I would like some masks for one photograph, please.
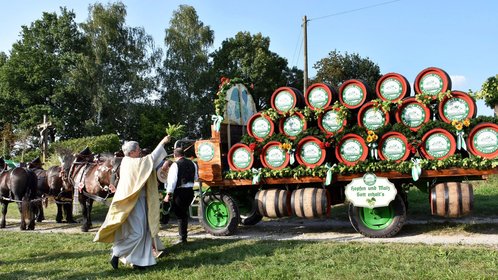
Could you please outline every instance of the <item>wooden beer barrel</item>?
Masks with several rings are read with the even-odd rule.
[[[290,158],[289,154],[281,147],[282,143],[275,141],[270,141],[263,147],[260,155],[260,159],[261,163],[264,167],[276,170],[282,169],[288,166]]]
[[[356,134],[350,134],[344,135],[337,145],[335,149],[335,155],[337,160],[342,163],[349,166],[354,166],[357,162],[366,160],[368,156],[368,148],[366,144],[364,139],[360,136]]]
[[[254,161],[254,154],[252,150],[246,145],[241,143],[237,143],[232,146],[229,150],[227,158],[230,169],[236,171],[243,171],[251,169],[253,165]]]
[[[441,183],[436,185],[431,189],[430,198],[431,211],[432,215],[435,215],[448,218],[456,218],[464,216],[470,213],[473,208],[473,188],[471,184],[458,182],[449,182],[445,183]]]
[[[421,154],[424,158],[433,160],[436,159],[440,160],[448,157],[454,154],[456,150],[456,144],[455,137],[451,133],[444,129],[439,128],[435,128],[425,133],[421,140],[422,142],[420,149]]]
[[[323,145],[322,141],[317,138],[313,136],[308,136],[301,139],[298,144],[296,150],[296,159],[300,165],[303,165],[309,168],[313,168],[319,166],[323,164],[326,158],[327,153],[326,149]]]
[[[364,81],[356,79],[352,79],[344,82],[341,86],[339,90],[339,102],[349,109],[357,109],[361,107],[372,95],[371,91],[368,86]]]
[[[419,102],[413,97],[409,97],[404,99],[402,103],[395,112],[395,116],[396,122],[401,123],[406,126],[413,131],[417,131],[426,123],[430,120],[431,116],[431,112],[429,108],[424,104]]]
[[[364,127],[369,130],[375,131],[389,124],[390,120],[389,112],[386,112],[380,108],[376,108],[373,102],[366,102],[360,109],[357,115],[357,119],[359,127]]]
[[[302,188],[304,189],[299,189],[292,192],[291,203],[292,215],[303,218],[316,218],[326,216],[328,216],[330,212],[330,196],[327,190],[322,188]]]
[[[304,115],[299,112],[296,112],[291,115],[280,119],[279,126],[279,132],[287,136],[291,140],[295,139],[297,135],[298,135],[302,132],[307,129],[307,122],[304,116]]]
[[[394,161],[399,162],[407,160],[410,155],[410,149],[408,149],[408,141],[406,137],[401,133],[392,131],[394,132],[389,132],[383,135],[380,139],[378,153],[379,151],[379,156],[381,160],[390,160]]]
[[[493,123],[481,123],[473,128],[470,132],[467,141],[467,145],[469,152],[474,155],[489,159],[494,159],[498,157],[498,125]]]
[[[274,131],[274,124],[270,117],[267,116],[260,113],[256,113],[248,119],[247,128],[247,133],[259,142],[261,142],[267,137],[273,135]]]
[[[290,202],[291,192],[286,190],[274,189],[270,189],[268,190],[261,190],[256,193],[255,198],[257,204],[257,208],[260,215],[267,217],[274,218],[290,216],[291,212]]]
[[[399,100],[402,100],[405,96],[409,96],[411,91],[410,84],[406,78],[402,75],[395,73],[387,73],[380,78],[377,82],[376,87],[376,95],[384,101],[388,101],[395,102]]]
[[[319,109],[323,109],[331,105],[338,94],[336,90],[331,86],[327,84],[323,83],[315,83],[308,87],[305,94],[305,101],[307,106],[314,110]]]
[[[445,97],[438,105],[439,116],[441,120],[447,123],[451,123],[453,120],[462,121],[466,119],[471,119],[475,117],[477,113],[477,109],[475,101],[471,96],[464,92],[460,91],[452,91],[452,98]]]
[[[431,96],[435,101],[439,93],[444,92],[451,90],[451,80],[449,75],[443,70],[439,68],[434,67],[430,67],[421,71],[417,76],[415,80],[414,86],[416,94],[426,94]]]
[[[327,136],[331,136],[335,134],[339,133],[345,128],[347,124],[347,120],[340,117],[338,113],[338,109],[336,110],[331,107],[327,107],[323,113],[319,115],[317,122],[318,126],[321,131],[325,132]]]
[[[304,107],[305,103],[303,94],[298,89],[290,87],[280,87],[274,91],[272,95],[270,100],[271,104],[271,107],[281,114],[284,114],[290,110],[294,108],[300,108]]]

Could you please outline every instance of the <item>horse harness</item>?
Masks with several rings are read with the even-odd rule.
[[[98,167],[97,172],[106,172],[110,169],[106,166],[100,166],[98,162],[84,162],[74,161],[71,166],[67,179],[75,188],[75,194],[76,192],[76,187],[80,193],[91,199],[96,201],[101,202],[107,205],[106,199],[113,193],[109,185],[103,185],[100,179],[99,173],[95,174],[97,184],[100,189],[106,192],[106,196],[103,198],[97,195],[94,195],[86,191],[85,179],[88,172],[91,168],[97,165]],[[73,172],[76,172],[75,176],[80,174],[79,179],[77,184],[73,177]],[[78,168],[74,166],[81,166]],[[82,172],[81,171],[82,168],[84,168]]]

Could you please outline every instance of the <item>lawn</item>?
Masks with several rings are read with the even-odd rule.
[[[393,244],[381,244],[296,241],[213,240],[196,240],[184,246],[171,247],[167,256],[160,259],[155,267],[142,271],[123,266],[115,272],[108,263],[111,245],[91,242],[93,235],[85,234],[38,234],[31,232],[2,232],[0,240],[0,279],[199,279],[496,279],[498,275],[498,251],[494,248],[479,246],[472,247],[456,246]]]

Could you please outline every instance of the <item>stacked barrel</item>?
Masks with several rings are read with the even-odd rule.
[[[278,170],[299,165],[312,168],[335,162],[349,166],[353,166],[368,159],[380,161],[404,162],[416,154],[428,160],[441,160],[449,157],[458,152],[457,145],[458,140],[463,138],[454,122],[467,123],[476,116],[477,110],[473,97],[462,91],[452,90],[451,78],[444,70],[434,67],[423,69],[416,77],[413,86],[413,95],[409,81],[402,75],[397,73],[389,73],[382,76],[377,82],[374,89],[363,80],[353,79],[345,81],[337,88],[324,83],[316,83],[309,86],[304,94],[297,89],[290,87],[280,87],[273,92],[270,102],[273,111],[278,114],[278,118],[271,118],[266,112],[258,112],[250,118],[247,124],[247,131],[254,141],[251,145],[239,143],[233,146],[228,154],[228,161],[232,171],[245,171],[255,167],[261,167]],[[311,193],[303,191],[273,190],[260,191],[257,196],[259,212],[271,217],[294,215],[307,217],[309,212],[319,216],[328,212],[321,206],[329,201],[329,195],[326,190],[314,189]],[[466,142],[468,154],[494,160],[498,155],[498,125],[494,123],[480,123],[471,128],[469,133],[463,136]],[[311,210],[304,209],[303,198],[315,201]],[[400,123],[404,130],[394,130],[386,131],[386,126]],[[442,127],[431,125],[436,119],[447,124]],[[321,135],[304,133],[311,129],[319,130]],[[319,117],[311,118],[304,113],[310,111]],[[302,196],[297,200],[293,199],[297,195]],[[282,137],[274,137],[277,133]],[[345,118],[345,111],[349,117]]]

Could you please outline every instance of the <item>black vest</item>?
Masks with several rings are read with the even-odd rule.
[[[176,188],[180,186],[181,185],[188,183],[192,183],[194,182],[195,172],[195,167],[193,162],[183,157],[177,161],[176,162],[178,168],[177,183],[175,187]]]

